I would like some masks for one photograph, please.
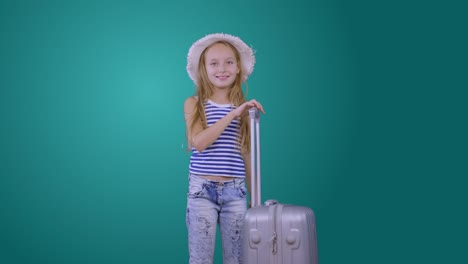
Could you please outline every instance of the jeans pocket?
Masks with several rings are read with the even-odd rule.
[[[246,198],[247,194],[247,190],[245,186],[243,185],[242,185],[238,187],[238,191],[240,198]]]
[[[203,197],[206,191],[205,184],[201,182],[193,180],[190,180],[189,182],[189,186],[188,195],[187,193],[188,198],[196,198]]]

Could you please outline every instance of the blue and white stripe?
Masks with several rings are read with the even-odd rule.
[[[199,153],[194,147],[191,154],[189,172],[196,175],[209,175],[235,177],[245,177],[245,167],[241,152],[240,144],[238,139],[239,133],[240,122],[238,119],[234,119],[223,132],[214,143],[203,151]],[[208,127],[214,124],[220,119],[236,108],[229,104],[218,104],[208,99],[204,104],[207,123]]]

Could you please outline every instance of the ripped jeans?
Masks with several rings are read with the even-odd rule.
[[[195,175],[190,175],[189,180],[189,188],[187,199],[186,221],[188,230],[190,264],[212,264],[214,255],[217,224],[219,223],[221,233],[223,252],[223,264],[240,264],[242,260],[241,252],[242,248],[242,236],[243,220],[246,209],[246,189],[244,179],[240,178],[224,182],[219,182],[211,181]]]

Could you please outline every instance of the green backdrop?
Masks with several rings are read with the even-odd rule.
[[[194,86],[185,72],[186,54],[192,42],[209,33],[222,32],[238,35],[256,50],[257,64],[248,84],[248,97],[262,101],[267,113],[262,119],[263,198],[312,207],[316,213],[320,263],[462,263],[466,256],[466,200],[467,152],[466,7],[454,1],[340,1],[321,0],[259,1],[37,1],[7,0],[0,3],[0,263],[11,264],[28,263],[188,263],[185,210],[189,153],[185,151],[183,101],[194,93]],[[215,263],[222,263],[218,244]]]

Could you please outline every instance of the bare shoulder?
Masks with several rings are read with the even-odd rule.
[[[194,96],[191,96],[186,99],[184,103],[184,113],[188,114],[192,112],[193,112],[194,109],[198,99]]]

